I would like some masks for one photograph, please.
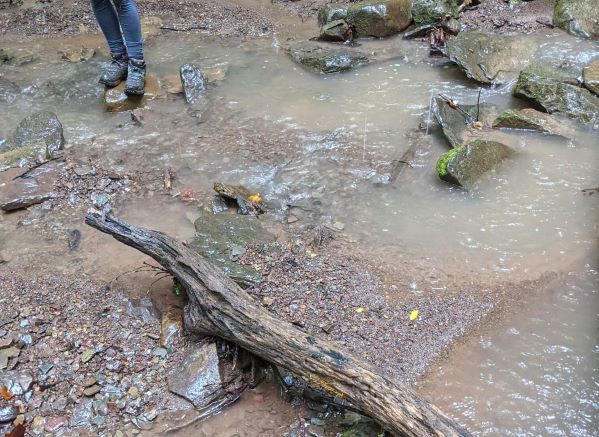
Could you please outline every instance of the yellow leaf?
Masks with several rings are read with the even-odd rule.
[[[248,200],[252,202],[261,202],[262,198],[261,198],[260,194],[256,194],[248,196]]]
[[[412,321],[418,318],[419,314],[419,311],[417,310],[412,310],[410,314],[410,321]]]
[[[360,314],[364,312],[365,310],[366,309],[362,307],[358,307],[355,309],[356,313]]]
[[[0,396],[3,400],[10,401],[14,396],[14,394],[10,391],[8,389],[5,384],[0,389]]]

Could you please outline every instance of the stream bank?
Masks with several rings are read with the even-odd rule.
[[[63,160],[34,169],[31,180],[52,173],[51,197],[26,210],[1,215],[2,301],[10,310],[2,337],[23,336],[15,368],[35,375],[31,397],[23,405],[26,423],[60,434],[73,425],[74,412],[83,409],[82,421],[108,433],[151,426],[157,412],[189,408],[189,404],[169,392],[164,380],[169,370],[177,368],[194,339],[185,336],[166,357],[159,340],[161,314],[184,303],[174,295],[170,278],[155,282],[154,272],[135,272],[115,278],[142,265],[146,258],[84,227],[81,219],[86,208],[107,206],[134,223],[166,232],[184,241],[194,238],[196,219],[213,210],[212,182],[219,180],[247,185],[267,199],[271,213],[259,219],[276,240],[270,246],[251,245],[235,256],[261,273],[263,281],[248,292],[274,313],[310,332],[336,341],[406,382],[416,381],[431,361],[460,337],[465,338],[490,313],[501,319],[577,260],[587,258],[596,230],[596,196],[583,195],[580,190],[596,186],[596,133],[590,128],[559,120],[574,133],[568,139],[511,131],[500,134],[519,154],[469,191],[447,186],[435,177],[435,160],[448,148],[440,128],[432,123],[426,136],[415,127],[429,116],[430,95],[441,92],[474,105],[479,87],[445,59],[429,58],[428,45],[395,37],[385,40],[362,40],[360,50],[377,53],[376,62],[344,75],[322,77],[293,64],[279,43],[285,31],[256,40],[253,26],[240,40],[222,26],[190,34],[162,31],[148,38],[147,47],[159,82],[185,62],[194,62],[222,78],[208,86],[209,108],[200,122],[188,113],[183,98],[163,87],[134,120],[129,112],[104,113],[101,102],[103,91],[94,81],[98,66],[106,56],[98,34],[43,39],[7,35],[7,48],[32,51],[35,60],[23,66],[3,65],[2,77],[17,85],[11,108],[3,107],[0,133],[8,138],[20,121],[34,110],[53,110],[59,115],[67,142]],[[543,57],[581,69],[592,56],[597,44],[579,41],[541,24],[525,43],[539,45]],[[246,432],[250,435],[294,433],[290,417],[297,414],[297,430],[308,424],[319,428],[322,418],[311,410],[288,410],[274,400],[275,422]],[[483,100],[497,106],[497,112],[526,104],[511,97],[509,86],[519,72],[512,73],[505,86],[482,88]],[[59,51],[84,45],[98,52],[88,61],[72,64],[62,60]],[[390,183],[398,159],[412,149],[412,158],[399,179]],[[289,8],[305,7],[305,16],[315,20],[313,8],[300,1],[276,6],[276,16]],[[26,169],[16,168],[1,173],[4,188]],[[53,344],[66,336],[74,337],[74,348],[63,351]],[[292,19],[298,32],[315,31],[313,23]],[[241,5],[249,17],[265,5]],[[84,363],[81,356],[90,350],[101,350]],[[203,432],[219,428],[217,415]],[[46,372],[53,384],[43,385],[48,361],[54,365]],[[172,186],[165,187],[165,174],[173,172]],[[257,407],[251,420],[264,416],[264,409]],[[49,330],[53,316],[65,322]],[[43,355],[47,349],[61,351],[63,355]],[[420,311],[417,320],[409,320],[414,309]],[[119,314],[120,327],[111,322]]]

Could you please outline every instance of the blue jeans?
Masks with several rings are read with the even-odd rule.
[[[108,43],[110,50],[113,55],[118,55],[127,54],[129,58],[136,59],[143,59],[143,45],[140,20],[136,5],[135,0],[91,0],[94,13],[101,29]]]

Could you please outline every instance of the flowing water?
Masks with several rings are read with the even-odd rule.
[[[263,195],[281,216],[286,209],[327,224],[343,222],[345,232],[364,243],[429,257],[440,265],[456,265],[502,280],[523,279],[586,260],[597,241],[598,196],[582,195],[581,189],[599,186],[599,137],[596,131],[564,121],[572,134],[569,139],[520,132],[501,134],[517,154],[468,191],[441,183],[434,174],[434,161],[448,148],[438,129],[431,127],[429,136],[415,129],[425,119],[432,94],[443,93],[466,103],[475,103],[479,88],[446,62],[429,58],[427,46],[398,39],[364,43],[384,60],[347,74],[323,76],[313,74],[293,63],[275,40],[244,41],[173,35],[151,39],[147,48],[152,73],[159,78],[177,73],[179,65],[188,61],[225,76],[209,86],[207,111],[199,119],[190,115],[181,97],[165,93],[149,103],[143,127],[131,125],[129,113],[105,114],[100,101],[102,90],[95,82],[100,57],[75,65],[61,61],[56,53],[63,41],[41,40],[31,43],[38,59],[24,68],[4,67],[3,76],[22,87],[22,96],[0,109],[0,135],[8,136],[20,119],[34,110],[49,109],[59,114],[70,148],[85,148],[94,162],[124,171],[176,169],[178,184],[209,194],[213,180],[245,184]],[[597,276],[593,264],[573,269],[557,287],[521,304],[523,309],[496,332],[483,336],[479,342],[462,346],[462,352],[431,377],[442,382],[427,390],[430,397],[475,431],[497,435],[592,435],[596,399],[597,344],[596,305]],[[198,209],[166,196],[156,196],[121,206],[121,213],[135,222],[185,238],[193,234],[192,220]],[[598,45],[558,35],[537,36],[542,58],[580,67],[597,53]],[[483,88],[480,98],[502,110],[524,104],[510,96],[510,82],[498,88]],[[1,243],[17,257],[26,251],[27,230],[14,229]],[[414,151],[411,168],[406,168],[398,180],[389,182],[394,162],[410,149]],[[98,266],[97,246],[81,264]],[[84,42],[101,45],[101,40],[92,38]],[[80,40],[65,43],[77,46]]]

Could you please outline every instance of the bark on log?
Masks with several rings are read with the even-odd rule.
[[[185,311],[185,326],[194,333],[216,336],[235,343],[265,360],[286,368],[342,399],[349,402],[379,423],[392,434],[403,436],[469,436],[470,434],[434,406],[422,399],[411,389],[403,386],[398,381],[378,373],[376,368],[352,355],[335,344],[303,332],[291,324],[277,319],[261,306],[219,269],[182,243],[163,233],[133,226],[117,218],[90,211],[86,218],[87,224],[152,257],[174,276],[185,287],[190,302]]]

